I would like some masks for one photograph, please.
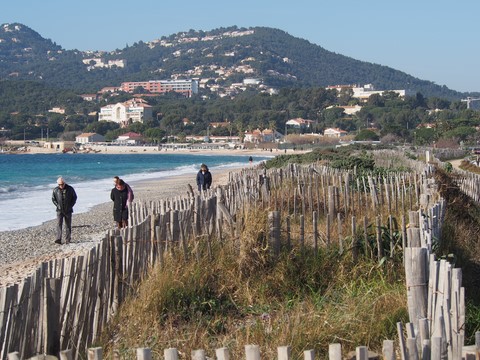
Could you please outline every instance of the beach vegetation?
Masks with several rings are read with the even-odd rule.
[[[269,242],[268,207],[253,206],[237,214],[237,221],[242,226],[234,233],[225,232],[221,240],[213,234],[205,241],[190,238],[187,251],[166,252],[162,265],[156,264],[142,283],[133,286],[131,295],[122,305],[119,312],[105,331],[98,345],[104,348],[108,357],[115,351],[125,358],[133,357],[136,347],[150,347],[155,354],[162,354],[165,348],[176,347],[186,358],[194,349],[204,349],[209,357],[214,357],[214,349],[227,346],[233,358],[242,358],[245,344],[258,344],[266,358],[275,358],[277,346],[290,345],[295,358],[299,358],[304,350],[313,349],[320,358],[328,357],[328,344],[341,343],[343,352],[354,350],[356,346],[365,345],[371,350],[381,354],[383,339],[397,339],[397,322],[408,323],[407,299],[402,257],[401,234],[398,230],[398,219],[407,209],[391,210],[395,230],[384,224],[380,243],[384,246],[385,256],[378,260],[374,226],[368,226],[366,238],[363,229],[352,235],[344,237],[344,247],[335,242],[327,247],[299,246],[300,218],[293,214],[290,218],[291,234],[295,234],[287,245],[285,232],[281,234],[283,246],[279,254],[275,255]],[[453,175],[438,169],[435,174],[442,195],[448,205],[443,228],[442,242],[435,243],[435,254],[463,268],[463,280],[467,297],[466,344],[474,342],[474,333],[480,329],[479,307],[480,299],[475,287],[478,280],[479,242],[480,208],[461,193],[455,185]],[[275,199],[292,214],[293,197],[292,186],[286,181],[281,188],[275,190]],[[357,150],[357,157],[343,160],[348,167],[356,160],[367,169],[372,166],[373,154]],[[342,162],[336,150],[324,151],[323,156],[333,158],[329,163]],[[370,207],[365,207],[360,215],[372,219],[378,214]],[[352,257],[351,246],[354,236],[358,243],[358,258]],[[305,234],[313,234],[312,221],[305,218]],[[403,172],[401,161],[390,158],[393,167]],[[338,239],[340,235],[337,226],[332,226],[331,239]],[[326,228],[326,217],[319,220],[319,228]]]
[[[161,353],[165,348],[174,347],[187,354],[196,349],[205,349],[208,355],[213,357],[215,348],[228,347],[233,358],[241,358],[246,344],[259,344],[266,358],[274,358],[277,346],[291,345],[293,353],[300,354],[305,350],[315,348],[320,357],[326,356],[329,343],[342,342],[347,352],[359,344],[366,344],[372,349],[381,349],[383,339],[396,337],[396,323],[408,321],[403,271],[397,271],[402,261],[395,258],[380,266],[372,258],[366,257],[354,262],[348,252],[340,254],[337,249],[321,249],[317,252],[312,248],[282,252],[279,257],[273,256],[266,237],[267,217],[265,212],[253,209],[245,215],[245,226],[238,240],[213,241],[209,250],[205,244],[197,243],[195,252],[203,255],[194,259],[167,255],[163,268],[155,267],[121,308],[120,312],[104,334],[101,345],[109,354],[114,349],[127,358],[132,355],[135,347],[150,347],[154,353]]]

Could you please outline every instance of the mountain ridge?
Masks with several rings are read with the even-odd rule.
[[[156,79],[185,78],[189,77],[209,79],[216,83],[228,84],[241,81],[246,78],[261,78],[264,84],[275,88],[292,87],[323,87],[340,84],[372,84],[380,90],[406,89],[429,96],[458,99],[466,94],[426,80],[422,80],[390,67],[358,60],[325,49],[304,39],[293,37],[283,30],[265,27],[239,28],[235,26],[204,31],[192,30],[169,35],[149,42],[139,41],[130,46],[112,51],[90,51],[66,50],[49,39],[45,39],[28,26],[18,23],[0,25],[0,79],[31,80],[40,81],[56,87],[71,89],[78,92],[93,92],[107,86],[118,86],[125,81],[143,81]]]

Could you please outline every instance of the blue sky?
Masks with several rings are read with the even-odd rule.
[[[0,24],[18,22],[26,25],[66,49],[93,50],[109,50],[120,49],[139,41],[149,41],[178,32],[192,29],[206,31],[221,27],[236,25],[240,27],[263,26],[281,29],[294,36],[305,39],[326,49],[355,59],[388,66],[419,78],[460,91],[480,91],[480,48],[478,44],[480,37],[480,0],[406,0],[402,1],[382,0],[300,0],[292,1],[266,0],[220,1],[216,0],[194,1],[189,0],[175,1],[149,0],[138,1],[108,0],[2,0],[0,6]]]

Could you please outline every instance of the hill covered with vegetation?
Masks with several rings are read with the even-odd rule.
[[[158,40],[149,42],[139,41],[130,46],[110,52],[100,51],[85,52],[64,49],[51,40],[44,39],[37,33],[23,24],[5,24],[0,27],[0,79],[31,80],[40,81],[55,87],[70,89],[79,92],[97,91],[106,86],[118,86],[125,81],[142,81],[156,79],[169,79],[173,77],[195,77],[219,82],[218,71],[226,75],[220,80],[225,84],[239,82],[246,78],[260,78],[265,85],[279,88],[288,87],[323,87],[339,84],[373,84],[378,90],[407,89],[428,96],[456,99],[463,97],[462,93],[437,85],[430,81],[416,78],[405,73],[386,66],[361,61],[329,51],[306,40],[294,37],[279,29],[260,27],[241,29],[234,27],[203,31],[192,30],[163,37]],[[103,66],[96,66],[94,59],[101,59]],[[114,65],[106,65],[110,60]]]

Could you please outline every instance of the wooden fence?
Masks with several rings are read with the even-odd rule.
[[[441,225],[446,205],[436,191],[436,185],[431,178],[433,167],[405,159],[420,171],[397,173],[387,176],[357,176],[355,171],[339,171],[326,166],[289,166],[283,169],[270,171],[251,169],[232,174],[227,185],[195,196],[192,192],[186,196],[157,202],[134,203],[130,227],[106,234],[104,240],[82,256],[43,263],[34,274],[18,284],[0,289],[0,360],[15,351],[21,359],[40,354],[58,354],[61,349],[72,349],[74,358],[78,358],[99,336],[106,323],[118,311],[118,307],[134,285],[144,277],[154,264],[162,263],[165,252],[182,251],[187,257],[192,249],[190,242],[234,239],[241,230],[242,214],[252,207],[270,211],[270,241],[274,251],[289,246],[337,246],[342,251],[349,248],[355,257],[360,249],[377,257],[392,256],[397,245],[404,249],[410,323],[406,325],[407,337],[404,341],[402,324],[399,324],[399,341],[402,355],[406,354],[413,338],[420,350],[424,343],[437,344],[440,335],[442,348],[449,359],[456,359],[463,346],[464,292],[461,286],[461,272],[444,261],[436,261],[432,252],[432,244],[441,238]],[[379,158],[385,160],[386,154],[379,154]]]

